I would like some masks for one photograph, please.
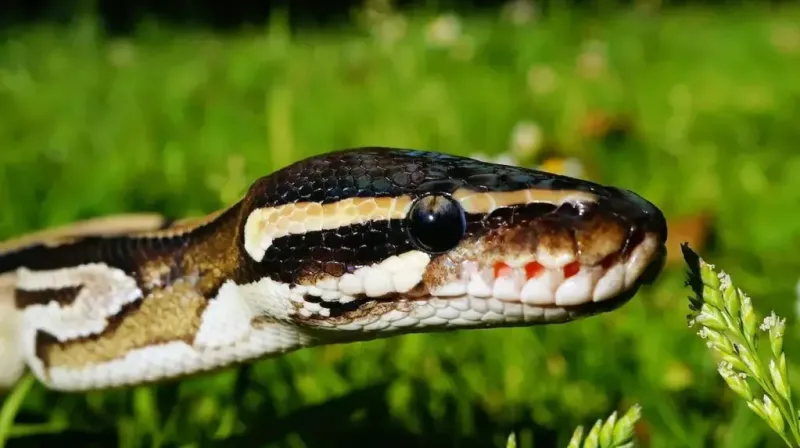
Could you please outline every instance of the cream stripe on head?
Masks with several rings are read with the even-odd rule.
[[[259,208],[250,213],[244,226],[244,247],[248,254],[259,263],[263,258],[265,253],[275,239],[294,234],[326,230],[373,221],[379,221],[405,218],[414,200],[413,196],[403,195],[395,197],[364,197],[348,198],[337,202],[325,204],[313,202],[302,202],[271,207]],[[467,214],[488,214],[498,208],[533,203],[549,203],[557,206],[568,202],[594,202],[598,199],[594,194],[575,190],[547,190],[534,188],[502,192],[478,192],[468,189],[462,188],[455,191],[451,196],[459,202]]]

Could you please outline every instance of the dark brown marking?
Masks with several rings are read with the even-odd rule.
[[[61,306],[67,306],[72,304],[85,286],[81,285],[58,288],[34,290],[16,289],[14,293],[15,301],[15,305],[17,309],[22,309],[29,306],[37,304],[42,305],[46,305],[53,300]]]
[[[144,294],[162,288],[179,279],[190,279],[206,297],[212,297],[225,278],[229,278],[238,267],[241,258],[237,241],[240,208],[238,204],[219,214],[216,220],[207,222],[188,233],[168,237],[163,234],[159,236],[84,236],[71,243],[54,247],[39,245],[30,246],[0,256],[0,273],[13,271],[20,267],[25,267],[34,271],[60,269],[91,263],[102,263],[111,267],[120,269],[134,278]]]
[[[359,297],[352,301],[345,303],[327,302],[321,305],[330,310],[330,316],[325,316],[314,314],[308,317],[297,315],[294,319],[299,324],[309,324],[315,327],[314,322],[323,321],[339,325],[348,323],[372,315],[379,316],[396,309],[405,309],[409,312],[412,306],[403,295],[392,294],[379,298],[371,298],[364,296]]]
[[[310,303],[321,303],[319,304],[326,303],[321,299],[323,298],[313,295],[309,294],[305,294],[303,298],[304,301]]]
[[[330,301],[323,301],[318,297],[310,295],[304,295],[304,301],[311,303],[318,303],[323,308],[329,310],[329,316],[314,314],[308,317],[297,315],[294,319],[302,323],[312,323],[316,321],[323,321],[341,324],[372,315],[382,315],[394,309],[410,311],[412,306],[407,302],[430,296],[424,285],[421,283],[407,293],[392,293],[378,297],[370,297],[365,294],[359,294],[352,300],[348,302]],[[302,308],[302,304],[296,304],[298,309]]]
[[[593,214],[591,218],[578,224],[574,233],[579,259],[582,264],[595,266],[608,257],[623,250],[628,236],[627,231],[628,224],[612,216],[603,216],[600,211]]]

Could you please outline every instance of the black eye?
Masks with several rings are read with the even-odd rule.
[[[406,221],[407,231],[411,242],[421,250],[431,253],[441,253],[452,249],[459,243],[466,230],[466,220],[463,209],[458,202],[448,196],[438,195],[428,195],[417,200],[412,206]]]

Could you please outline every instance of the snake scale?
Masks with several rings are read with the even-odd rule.
[[[340,150],[304,159],[255,181],[240,201],[202,219],[170,221],[155,215],[111,216],[17,238],[0,246],[0,386],[11,387],[27,369],[48,388],[65,391],[82,391],[153,383],[205,372],[313,346],[368,340],[409,333],[561,323],[616,309],[657,276],[663,265],[667,232],[664,216],[656,206],[630,191],[554,174],[428,151],[371,147]]]

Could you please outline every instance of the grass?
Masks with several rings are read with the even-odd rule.
[[[175,216],[203,214],[232,202],[254,179],[304,156],[348,146],[383,145],[432,149],[462,154],[506,152],[516,123],[536,121],[550,146],[584,161],[596,179],[633,189],[660,205],[672,220],[707,212],[718,231],[713,245],[704,248],[760,305],[788,317],[784,347],[790,372],[797,333],[794,292],[800,269],[799,244],[800,155],[800,83],[799,8],[780,9],[686,9],[658,12],[633,11],[593,19],[563,13],[517,26],[491,15],[460,18],[461,37],[435,46],[426,40],[433,14],[417,13],[376,25],[289,34],[279,19],[268,27],[225,36],[146,25],[131,40],[106,40],[89,19],[65,28],[42,26],[9,31],[0,48],[0,237],[101,214],[150,209]],[[306,350],[236,370],[158,387],[85,394],[56,394],[38,385],[4,396],[4,408],[19,406],[11,426],[6,412],[0,414],[0,431],[11,436],[9,445],[27,446],[52,441],[123,447],[205,445],[311,446],[424,443],[429,446],[504,446],[514,430],[516,447],[567,446],[575,428],[641,404],[637,440],[648,446],[779,446],[781,439],[720,380],[717,366],[686,321],[685,267],[676,262],[659,281],[618,312],[561,326],[425,335]],[[635,129],[617,138],[594,139],[584,130],[589,117],[625,117]]]
[[[719,271],[685,246],[684,257],[690,269],[688,282],[696,296],[689,299],[692,312],[689,325],[699,327],[698,336],[705,340],[714,357],[719,360],[718,371],[731,390],[735,392],[755,414],[760,417],[791,447],[800,445],[799,417],[793,401],[786,358],[783,348],[786,321],[773,312],[763,320],[760,326],[752,300],[745,292],[733,285],[731,277],[723,271]],[[759,330],[766,333],[768,344],[760,344]],[[759,348],[768,345],[770,350],[766,358]]]

